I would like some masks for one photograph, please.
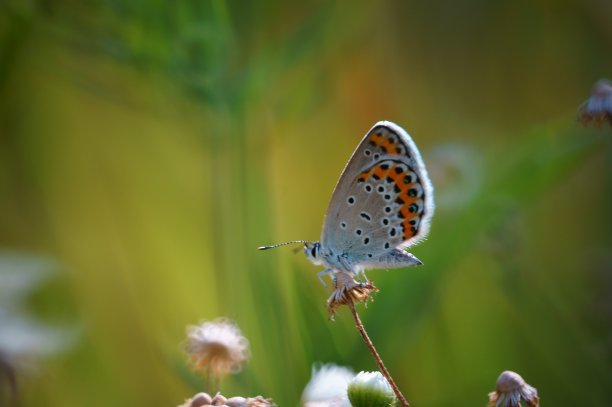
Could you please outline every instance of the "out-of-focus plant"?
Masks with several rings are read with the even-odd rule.
[[[347,387],[349,382],[353,379],[354,375],[353,371],[346,367],[329,364],[325,364],[320,366],[313,366],[311,379],[304,388],[302,395],[302,407],[323,407],[327,406],[342,407],[350,406],[347,397]]]
[[[587,124],[593,123],[597,125],[600,125],[606,122],[612,126],[612,82],[606,79],[601,79],[594,85],[591,96],[587,100],[579,109],[578,118],[582,123]]]
[[[348,397],[351,403],[352,407],[391,407],[395,406],[397,400],[394,391],[385,377],[379,372],[368,372],[362,371],[353,378],[348,387]]]
[[[17,400],[20,374],[36,373],[42,360],[67,351],[72,348],[79,335],[79,330],[72,323],[68,324],[49,323],[31,314],[29,304],[34,293],[42,288],[56,275],[57,265],[50,259],[35,255],[11,252],[0,252],[0,405],[5,400]],[[5,387],[3,381],[8,384],[8,395],[4,396]],[[9,406],[11,401],[5,401]]]
[[[184,348],[188,355],[189,362],[194,370],[205,375],[209,381],[208,386],[214,388],[217,393],[213,396],[205,392],[201,392],[186,400],[180,407],[222,406],[235,407],[260,407],[273,405],[272,400],[261,396],[251,397],[236,396],[228,398],[219,392],[221,381],[226,375],[239,373],[250,354],[249,342],[236,323],[226,318],[219,318],[213,321],[202,321],[197,325],[187,326],[187,337]]]
[[[195,395],[177,407],[204,407],[213,406],[236,407],[258,407],[273,406],[272,401],[261,396],[251,397],[246,398],[240,396],[236,396],[228,398],[219,393],[213,396],[212,396],[204,392],[202,392]]]
[[[539,397],[535,388],[526,383],[522,377],[516,373],[511,371],[503,371],[499,377],[496,384],[496,390],[490,393],[488,407],[520,407],[522,402],[526,403],[530,407],[539,407]]]
[[[218,319],[214,321],[204,321],[197,325],[187,326],[187,339],[184,346],[193,369],[204,374],[207,378],[216,383],[217,391],[220,382],[227,374],[239,372],[249,356],[249,343],[237,325],[228,319]]]

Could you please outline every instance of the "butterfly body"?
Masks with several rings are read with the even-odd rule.
[[[306,257],[316,265],[322,265],[327,268],[318,274],[321,281],[324,274],[333,274],[339,272],[350,272],[357,276],[364,273],[365,269],[396,268],[423,264],[415,257],[404,250],[426,237],[434,210],[433,189],[419,151],[410,136],[400,127],[388,121],[380,121],[373,126],[358,145],[342,173],[333,193],[324,221],[320,242],[303,242]]]
[[[398,268],[410,266],[422,265],[421,261],[411,254],[399,249],[393,249],[384,253],[376,258],[372,258],[361,262],[356,262],[351,258],[350,251],[344,251],[340,253],[334,253],[334,250],[322,248],[320,242],[304,242],[304,250],[307,258],[315,265],[322,265],[327,268],[317,274],[324,286],[325,284],[321,277],[326,274],[333,274],[337,272],[348,272],[357,276],[362,273],[365,277],[364,271],[367,269],[392,268]],[[314,249],[316,254],[312,253]]]

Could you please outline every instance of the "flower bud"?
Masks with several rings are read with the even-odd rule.
[[[395,406],[396,402],[396,397],[391,386],[384,376],[379,372],[365,372],[361,371],[349,384],[348,389],[348,397],[353,407],[386,407]]]

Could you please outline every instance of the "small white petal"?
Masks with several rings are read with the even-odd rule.
[[[313,367],[312,375],[311,379],[303,391],[302,400],[304,405],[313,406],[317,405],[316,402],[337,403],[348,403],[346,396],[346,390],[349,382],[353,378],[354,374],[350,369],[332,364],[328,364],[318,367],[320,368]],[[332,404],[340,406],[345,404]]]

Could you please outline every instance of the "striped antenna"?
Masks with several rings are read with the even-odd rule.
[[[299,243],[306,243],[306,241],[302,240],[294,240],[296,241],[291,241],[273,245],[266,246],[262,246],[257,248],[259,250],[265,250],[274,248],[287,245]]]

